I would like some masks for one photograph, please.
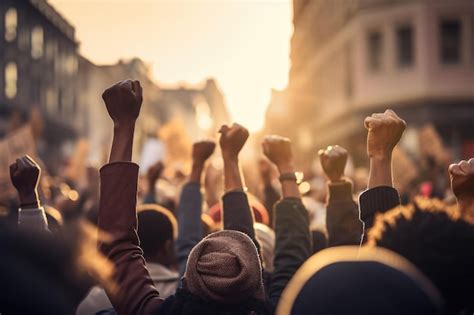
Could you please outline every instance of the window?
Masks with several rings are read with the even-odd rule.
[[[57,42],[54,40],[49,40],[46,44],[45,52],[45,56],[48,61],[51,61],[55,59],[57,54],[58,48]]]
[[[443,20],[440,24],[440,59],[443,64],[456,64],[461,62],[461,41],[462,25],[460,19],[452,19],[448,20]]]
[[[31,55],[33,59],[38,59],[42,57],[43,55],[43,47],[44,37],[43,28],[40,26],[36,26],[32,29],[31,36]]]
[[[17,71],[17,67],[16,63],[12,62],[8,62],[5,68],[4,76],[5,82],[5,96],[10,99],[14,99],[17,94],[17,80],[18,76]]]
[[[411,25],[405,25],[397,28],[396,32],[397,48],[397,62],[400,67],[407,67],[412,65],[414,61],[414,46],[413,29]]]
[[[6,11],[5,16],[5,32],[4,36],[6,41],[9,42],[14,41],[17,35],[17,27],[18,23],[17,10],[14,8],[10,8]]]
[[[377,31],[372,31],[374,32],[369,33],[367,38],[368,44],[368,63],[370,70],[375,71],[380,70],[382,66],[383,43],[382,42],[383,38],[381,32]]]
[[[58,97],[56,89],[53,87],[49,87],[46,91],[46,107],[49,114],[52,115],[56,114],[56,108],[58,100]]]

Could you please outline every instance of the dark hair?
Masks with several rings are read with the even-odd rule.
[[[405,207],[398,207],[377,217],[374,225],[368,235],[368,244],[387,248],[405,257],[420,269],[437,287],[446,301],[449,310],[454,311],[473,306],[474,278],[474,252],[473,248],[474,240],[474,226],[461,218],[457,209],[446,205],[440,201],[417,198],[412,205]]]
[[[265,302],[254,298],[235,304],[227,305],[229,304],[221,304],[207,301],[191,293],[185,289],[179,288],[176,292],[174,298],[169,314],[173,315],[188,314],[197,314],[220,315],[246,315],[250,314],[263,315],[271,314],[270,310]]]
[[[67,231],[56,234],[31,230],[26,230],[0,222],[0,278],[2,282],[0,289],[0,313],[11,314],[73,314],[78,304],[84,297],[92,285],[96,284],[98,280],[109,281],[114,267],[96,250],[96,240],[91,233],[90,228],[80,223],[69,225]],[[101,283],[114,291],[113,285],[108,286],[106,282]]]
[[[166,241],[173,240],[176,232],[176,221],[171,212],[163,208],[159,207],[158,208],[144,209],[138,212],[138,233],[140,241],[140,245],[144,253],[145,260],[153,257],[162,250]]]

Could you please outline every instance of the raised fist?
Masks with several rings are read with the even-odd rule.
[[[474,158],[472,158],[468,161],[464,160],[456,164],[451,164],[449,167],[449,172],[451,180],[451,188],[457,199],[459,204],[463,206],[474,201]]]
[[[207,141],[202,141],[196,142],[193,144],[192,153],[193,162],[200,164],[204,164],[205,161],[213,154],[215,147],[215,143],[214,141],[206,140]]]
[[[142,93],[142,88],[140,85],[139,81],[125,80],[119,82],[105,90],[102,95],[104,101],[108,112],[113,121],[116,126],[124,124],[134,124],[139,114],[143,98]]]
[[[400,139],[406,127],[405,121],[397,116],[395,112],[391,110],[387,110],[383,113],[375,113],[365,119],[364,123],[365,127],[368,131],[367,142],[367,153],[370,159],[385,159],[391,156],[392,151]]]
[[[37,163],[29,156],[24,156],[16,160],[16,162],[10,165],[10,173],[11,181],[13,185],[16,189],[18,193],[20,200],[22,206],[36,206],[38,202],[37,192],[37,188],[40,176],[41,170]]]
[[[164,169],[164,165],[162,161],[159,161],[157,162],[151,166],[149,168],[147,172],[147,178],[149,182],[154,184],[160,177]]]
[[[248,130],[244,127],[238,124],[234,123],[231,127],[224,125],[220,128],[219,133],[221,134],[220,139],[220,145],[223,157],[226,158],[237,158],[239,153],[247,140],[249,136]]]
[[[347,150],[340,146],[336,145],[332,146],[328,146],[325,150],[319,150],[318,154],[319,154],[321,162],[322,167],[328,179],[332,182],[336,182],[341,181],[343,176],[348,156]]]
[[[293,162],[293,157],[290,139],[276,135],[271,135],[265,137],[262,143],[263,152],[266,157],[280,169],[286,166],[290,166]]]

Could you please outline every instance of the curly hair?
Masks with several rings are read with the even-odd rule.
[[[170,310],[170,314],[174,315],[189,314],[199,314],[222,315],[246,315],[250,314],[261,315],[271,315],[270,309],[265,302],[252,298],[235,305],[228,305],[215,303],[204,300],[197,296],[192,294],[185,289],[179,288],[176,292],[174,298],[174,302]]]
[[[446,302],[449,311],[455,312],[461,309],[468,308],[472,309],[474,305],[474,226],[461,218],[458,210],[454,207],[449,207],[439,200],[416,198],[415,202],[408,206],[401,206],[378,216],[373,227],[368,234],[368,245],[384,247],[402,255],[410,261],[432,281],[440,291]]]

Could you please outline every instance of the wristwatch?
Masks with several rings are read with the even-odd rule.
[[[282,181],[295,181],[297,185],[301,184],[301,183],[303,180],[304,174],[301,172],[291,172],[287,173],[284,173],[279,176],[279,180]]]

